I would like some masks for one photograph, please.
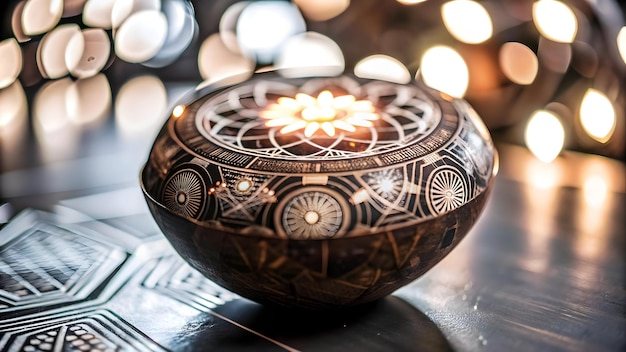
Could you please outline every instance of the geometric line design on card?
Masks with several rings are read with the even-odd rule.
[[[125,259],[126,253],[118,249],[58,227],[42,223],[38,223],[0,247],[0,313],[41,307],[59,303],[75,301],[86,298],[93,290],[105,281]]]
[[[63,317],[55,316],[48,316],[45,321],[33,322],[26,326],[18,327],[14,330],[6,333],[0,340],[0,350],[29,352],[44,351],[67,352],[91,351],[98,352],[123,351],[162,351],[163,349],[155,343],[139,333],[118,317],[109,311],[105,310],[97,310]]]

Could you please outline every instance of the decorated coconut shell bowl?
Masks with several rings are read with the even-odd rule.
[[[218,284],[242,296],[261,303],[312,309],[324,309],[353,306],[379,299],[423,275],[449,253],[471,229],[485,205],[497,170],[497,155],[488,131],[477,114],[466,102],[415,83],[399,84],[350,76],[286,78],[273,71],[254,75],[242,81],[217,84],[195,91],[176,106],[157,137],[141,175],[141,184],[149,207],[156,221],[177,252],[193,267]]]

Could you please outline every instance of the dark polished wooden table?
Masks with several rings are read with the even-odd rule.
[[[626,351],[626,184],[624,164],[600,157],[566,152],[551,164],[542,164],[521,147],[499,144],[501,166],[492,197],[478,224],[453,252],[426,275],[380,302],[349,311],[312,313],[279,311],[250,302],[218,287],[189,268],[171,249],[148,214],[138,184],[138,173],[162,119],[157,117],[134,127],[115,117],[121,97],[116,96],[115,107],[98,123],[48,134],[31,130],[26,123],[20,123],[28,114],[11,121],[11,128],[2,127],[0,163],[0,283],[0,351],[71,350],[237,350],[414,351],[418,350],[561,351]],[[165,84],[170,104],[190,85]],[[17,100],[0,111],[16,111]]]

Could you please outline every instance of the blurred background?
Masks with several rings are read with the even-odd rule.
[[[93,252],[59,251],[95,238],[126,253],[107,257],[114,261],[129,258],[120,270],[95,263],[99,277],[85,279],[95,290],[83,292],[120,317],[161,346],[168,349],[193,348],[276,350],[276,340],[303,350],[331,349],[433,350],[432,338],[459,350],[556,350],[624,351],[626,344],[626,261],[623,208],[626,203],[626,35],[624,2],[612,0],[295,0],[289,1],[175,0],[1,0],[0,5],[0,267],[0,314],[12,314],[10,319],[0,319],[0,334],[11,330],[19,336],[32,327],[32,314],[42,317],[63,310],[45,302],[47,295],[7,285],[13,271],[24,271],[20,283],[34,280],[29,268],[56,268],[58,256],[80,268]],[[285,318],[217,288],[179,260],[149,216],[137,179],[159,129],[186,93],[236,74],[240,79],[277,67],[286,75],[350,75],[405,84],[426,84],[454,97],[467,99],[484,119],[494,138],[500,155],[500,169],[490,201],[477,225],[453,252],[425,276],[399,291],[364,316],[320,318],[304,324],[301,316]],[[30,207],[69,217],[92,232],[72,237],[55,236],[62,244],[54,247],[31,235],[35,228],[48,228],[49,215],[27,210],[9,222],[16,214]],[[103,277],[113,277],[100,294],[95,288]],[[2,337],[0,349],[19,350]],[[13,290],[22,292],[23,297],[11,296]],[[59,293],[73,292],[59,285]]]
[[[594,154],[621,161],[625,158],[626,54],[625,5],[612,0],[509,0],[499,1],[379,0],[207,1],[169,0],[8,0],[0,4],[0,171],[6,172],[80,159],[88,155],[120,155],[132,150],[128,165],[141,165],[158,130],[177,101],[185,92],[235,74],[251,75],[259,69],[323,67],[321,72],[341,73],[402,83],[416,80],[453,96],[467,99],[482,116],[497,142],[522,146],[541,162],[539,169],[548,169],[571,151]],[[61,177],[36,183],[13,174],[3,177],[2,198],[16,200],[57,181],[56,192],[75,189],[77,184]]]

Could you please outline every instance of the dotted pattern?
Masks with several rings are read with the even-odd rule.
[[[96,332],[86,324],[80,324],[65,326],[31,336],[27,340],[21,350],[27,352],[47,351],[60,350],[67,352],[92,351],[93,352],[112,352],[117,350],[116,345]],[[60,349],[54,347],[59,345],[63,347]]]

